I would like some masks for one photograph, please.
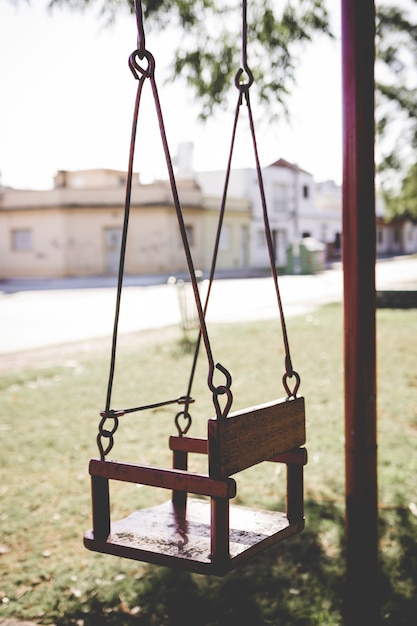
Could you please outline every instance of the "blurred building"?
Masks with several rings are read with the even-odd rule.
[[[286,267],[287,251],[290,246],[304,238],[313,238],[325,244],[330,258],[339,258],[341,250],[342,208],[340,188],[330,181],[316,186],[311,174],[296,165],[283,159],[279,159],[262,170],[262,176],[269,222],[275,251],[275,262],[278,267]],[[251,263],[253,267],[266,267],[269,261],[264,229],[263,206],[259,189],[256,169],[233,169],[230,174],[229,195],[238,198],[245,198],[249,200],[252,208],[251,233]],[[221,194],[224,176],[224,171],[196,173],[196,177],[204,192]]]
[[[106,168],[80,171],[59,171],[55,177],[53,189],[40,191],[0,188],[0,278],[80,276],[114,274],[118,272],[123,229],[127,173]],[[326,263],[342,258],[342,190],[332,181],[314,182],[312,175],[295,164],[280,159],[261,170],[268,221],[271,232],[277,269],[299,272],[300,251],[305,250],[307,262],[303,271],[320,271]],[[170,184],[167,180],[143,184],[136,173],[132,179],[128,236],[125,259],[125,274],[174,274],[188,271]],[[217,269],[224,270],[269,268],[270,259],[265,235],[264,212],[256,168],[231,169],[221,235],[218,242]],[[176,183],[187,237],[195,269],[210,271],[225,183],[225,171],[194,172],[192,164],[192,144],[186,143],[179,149],[176,161]],[[377,198],[377,255],[417,253],[417,226],[408,219],[385,220],[382,202]]]
[[[0,277],[49,277],[115,274],[118,270],[124,217],[126,173],[115,170],[98,169],[83,171],[59,171],[55,178],[53,189],[45,191],[5,189],[0,193]],[[128,234],[125,261],[125,274],[173,273],[187,271],[187,264],[169,181],[159,181],[145,185],[140,182],[137,174],[132,183]],[[210,265],[218,216],[218,208],[210,197],[205,197],[194,179],[182,178],[176,182],[188,241],[196,269],[208,269]],[[227,215],[220,244],[217,265],[219,269],[244,266],[248,262],[247,243],[242,241],[244,234],[249,232],[250,210],[248,201],[232,199],[228,202]]]

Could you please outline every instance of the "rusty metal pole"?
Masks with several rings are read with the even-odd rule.
[[[378,571],[378,505],[377,482],[376,389],[376,300],[375,277],[376,243],[374,163],[374,104],[375,8],[373,0],[342,0],[343,148],[343,237],[344,307],[345,427],[346,514],[345,525],[346,571],[345,622],[348,626],[377,625],[379,612],[377,591]]]

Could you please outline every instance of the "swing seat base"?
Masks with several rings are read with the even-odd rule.
[[[95,539],[92,529],[84,535],[84,546],[90,550],[164,566],[170,566],[197,573],[222,576],[266,548],[294,534],[301,532],[304,527],[304,520],[290,523],[285,513],[260,510],[230,505],[230,540],[229,547],[230,557],[218,559],[210,557],[210,522],[211,518],[210,501],[188,497],[185,516],[176,510],[171,501],[154,507],[137,511],[125,518],[111,524],[111,531],[107,540]]]

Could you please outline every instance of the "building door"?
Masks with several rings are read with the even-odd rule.
[[[105,228],[105,256],[106,274],[117,274],[119,269],[120,253],[122,237],[122,228]]]

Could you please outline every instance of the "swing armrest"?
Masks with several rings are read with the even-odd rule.
[[[127,482],[186,492],[220,498],[230,499],[236,496],[236,484],[234,480],[229,478],[216,480],[204,475],[176,469],[169,469],[137,465],[111,461],[104,461],[97,459],[91,459],[89,467],[90,475]]]
[[[170,450],[174,451],[194,453],[203,454],[208,454],[208,443],[207,439],[199,438],[186,437],[170,436],[169,441],[169,446]]]
[[[287,451],[278,455],[273,458],[269,459],[270,462],[281,463],[288,465],[307,465],[307,448],[295,448],[295,449]]]

